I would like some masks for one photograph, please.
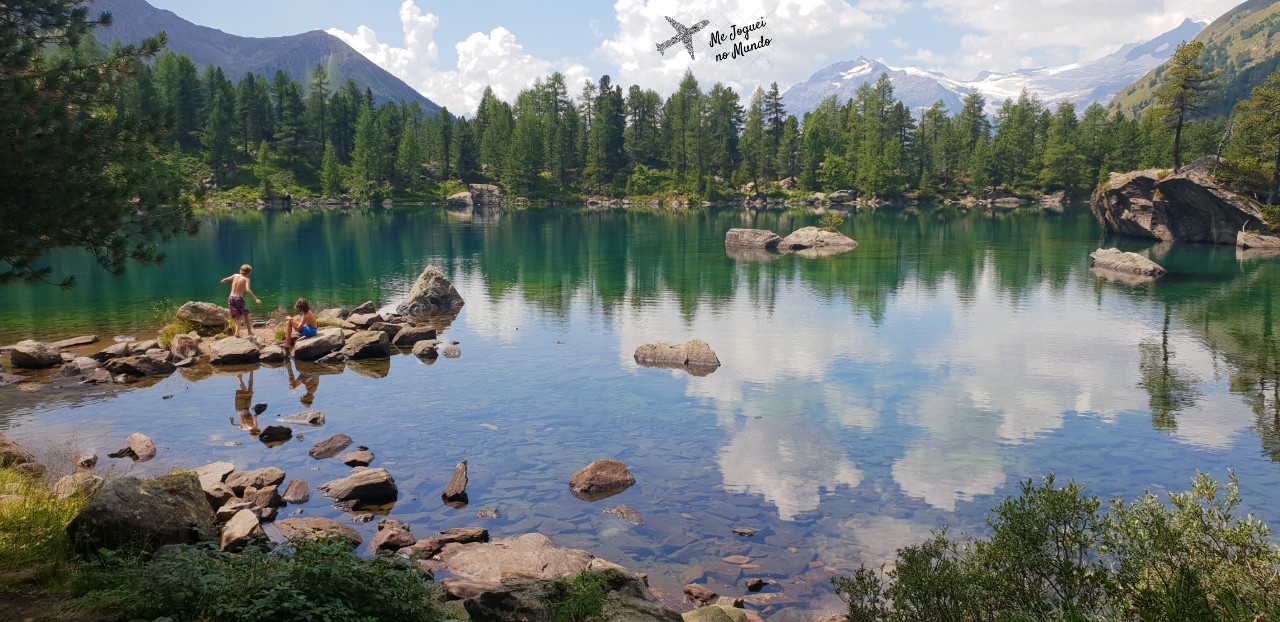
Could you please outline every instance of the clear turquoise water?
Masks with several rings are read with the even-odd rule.
[[[412,356],[394,356],[388,368],[335,370],[321,377],[313,406],[328,414],[328,425],[278,448],[266,448],[232,423],[236,372],[191,370],[145,387],[87,389],[46,379],[0,389],[0,430],[53,459],[79,449],[96,449],[113,473],[148,474],[225,459],[247,468],[275,465],[315,486],[349,471],[335,461],[312,461],[305,453],[316,440],[341,431],[368,446],[397,479],[403,496],[391,513],[424,537],[439,529],[483,524],[497,537],[535,531],[649,574],[656,592],[675,605],[685,582],[704,582],[723,594],[740,594],[745,577],[772,578],[764,613],[839,610],[826,581],[862,562],[878,563],[939,527],[982,534],[984,513],[1022,481],[1054,471],[1105,497],[1185,489],[1196,470],[1239,475],[1250,511],[1280,526],[1280,443],[1274,306],[1280,294],[1280,259],[1238,257],[1234,248],[1105,238],[1086,208],[967,213],[948,208],[890,209],[851,216],[842,229],[861,243],[857,251],[831,258],[728,256],[722,240],[730,227],[760,227],[785,233],[820,219],[807,212],[712,209],[681,214],[555,208],[513,212],[485,221],[461,219],[435,206],[348,211],[218,212],[206,216],[200,236],[170,243],[166,263],[106,276],[75,252],[50,257],[56,272],[78,274],[76,288],[1,287],[0,342],[95,333],[105,336],[154,332],[153,308],[195,299],[222,304],[227,292],[217,281],[246,261],[255,264],[253,287],[268,309],[306,295],[319,305],[395,304],[425,264],[443,267],[468,303],[444,335],[459,342],[463,357],[425,365]],[[707,377],[636,366],[631,354],[641,342],[707,340],[724,365]],[[1102,245],[1149,252],[1173,273],[1156,285],[1125,285],[1094,276],[1087,254]],[[571,497],[566,484],[574,471],[599,457],[626,461],[639,483],[621,495],[592,504]],[[270,404],[261,424],[305,409],[284,368],[259,368],[253,374],[254,401]],[[135,430],[149,434],[161,449],[158,459],[137,466],[104,458]],[[469,509],[446,508],[438,496],[461,458],[470,463]],[[601,510],[623,502],[639,510],[646,523],[634,527]],[[285,512],[346,518],[319,498]],[[741,569],[720,559],[744,554],[760,567]],[[500,507],[502,519],[479,522],[476,508]],[[732,535],[738,525],[761,529],[752,539]]]

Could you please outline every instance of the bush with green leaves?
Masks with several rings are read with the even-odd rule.
[[[832,213],[823,217],[820,222],[821,228],[825,231],[833,233],[838,232],[838,228],[844,223],[844,218],[838,214]]]
[[[1020,495],[1005,499],[987,519],[993,533],[988,539],[955,540],[942,530],[925,542],[900,549],[892,567],[878,571],[861,566],[853,575],[832,579],[837,591],[848,603],[847,619],[852,622],[891,621],[1072,620],[1200,621],[1211,620],[1251,622],[1280,619],[1280,549],[1271,541],[1269,528],[1251,515],[1239,516],[1240,488],[1234,476],[1224,485],[1198,473],[1189,492],[1169,494],[1167,502],[1150,493],[1134,501],[1113,500],[1104,511],[1102,502],[1073,481],[1059,488],[1051,474],[1039,484],[1024,482]]]
[[[332,622],[425,622],[443,619],[438,591],[433,581],[406,561],[381,558],[365,559],[353,555],[348,543],[333,541],[299,543],[292,554],[272,553],[250,549],[236,555],[194,548],[148,561],[108,558],[96,570],[87,574],[83,590],[104,601],[114,602],[134,616],[152,619],[161,615],[179,620],[255,622],[327,621]]]

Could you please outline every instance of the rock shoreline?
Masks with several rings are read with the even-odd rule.
[[[364,544],[364,536],[350,525],[331,518],[294,516],[276,519],[287,506],[308,503],[306,481],[292,479],[284,496],[279,493],[289,476],[275,466],[243,470],[228,462],[214,462],[197,468],[146,479],[119,477],[107,481],[92,472],[97,461],[76,455],[76,474],[62,478],[54,488],[90,500],[67,529],[81,554],[93,555],[102,549],[160,554],[212,540],[224,554],[235,554],[251,547],[273,548],[290,541],[332,539],[348,543],[356,553]],[[507,621],[542,618],[553,612],[549,603],[562,599],[567,581],[584,573],[594,575],[608,595],[604,612],[606,619],[682,621],[710,619],[763,620],[759,613],[746,607],[749,597],[777,579],[748,578],[735,588],[742,596],[724,597],[699,582],[685,585],[683,607],[695,607],[682,615],[650,590],[647,577],[602,559],[587,551],[561,546],[542,533],[518,533],[494,539],[485,527],[447,528],[422,538],[414,534],[414,524],[382,517],[366,550],[373,554],[404,557],[439,582],[447,599],[458,600],[472,619]],[[355,467],[349,477],[321,485],[316,489],[339,502],[337,508],[354,513],[362,509],[341,502],[358,498],[389,511],[398,497],[393,478],[386,470]],[[625,463],[602,459],[576,472],[570,486],[593,491],[625,489],[636,482]],[[35,464],[30,453],[0,434],[0,466]],[[636,511],[625,505],[604,510],[637,527],[645,522]],[[723,558],[726,563],[747,567],[752,559],[741,555]],[[476,514],[477,520],[497,514],[491,507]]]

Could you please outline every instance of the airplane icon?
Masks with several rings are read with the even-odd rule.
[[[664,42],[656,44],[657,50],[664,55],[666,49],[673,46],[677,43],[682,41],[691,58],[696,60],[694,53],[692,39],[694,34],[709,24],[709,20],[704,19],[697,23],[691,28],[686,27],[670,17],[664,16],[674,29],[679,33]]]

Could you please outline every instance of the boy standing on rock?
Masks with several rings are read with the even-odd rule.
[[[228,301],[228,307],[235,326],[235,337],[240,337],[240,323],[243,319],[249,338],[254,336],[248,308],[244,298],[246,293],[253,297],[256,304],[261,304],[261,300],[250,289],[250,276],[253,268],[248,264],[243,264],[240,269],[239,273],[228,276],[219,282],[224,283],[231,282],[231,289]]]

